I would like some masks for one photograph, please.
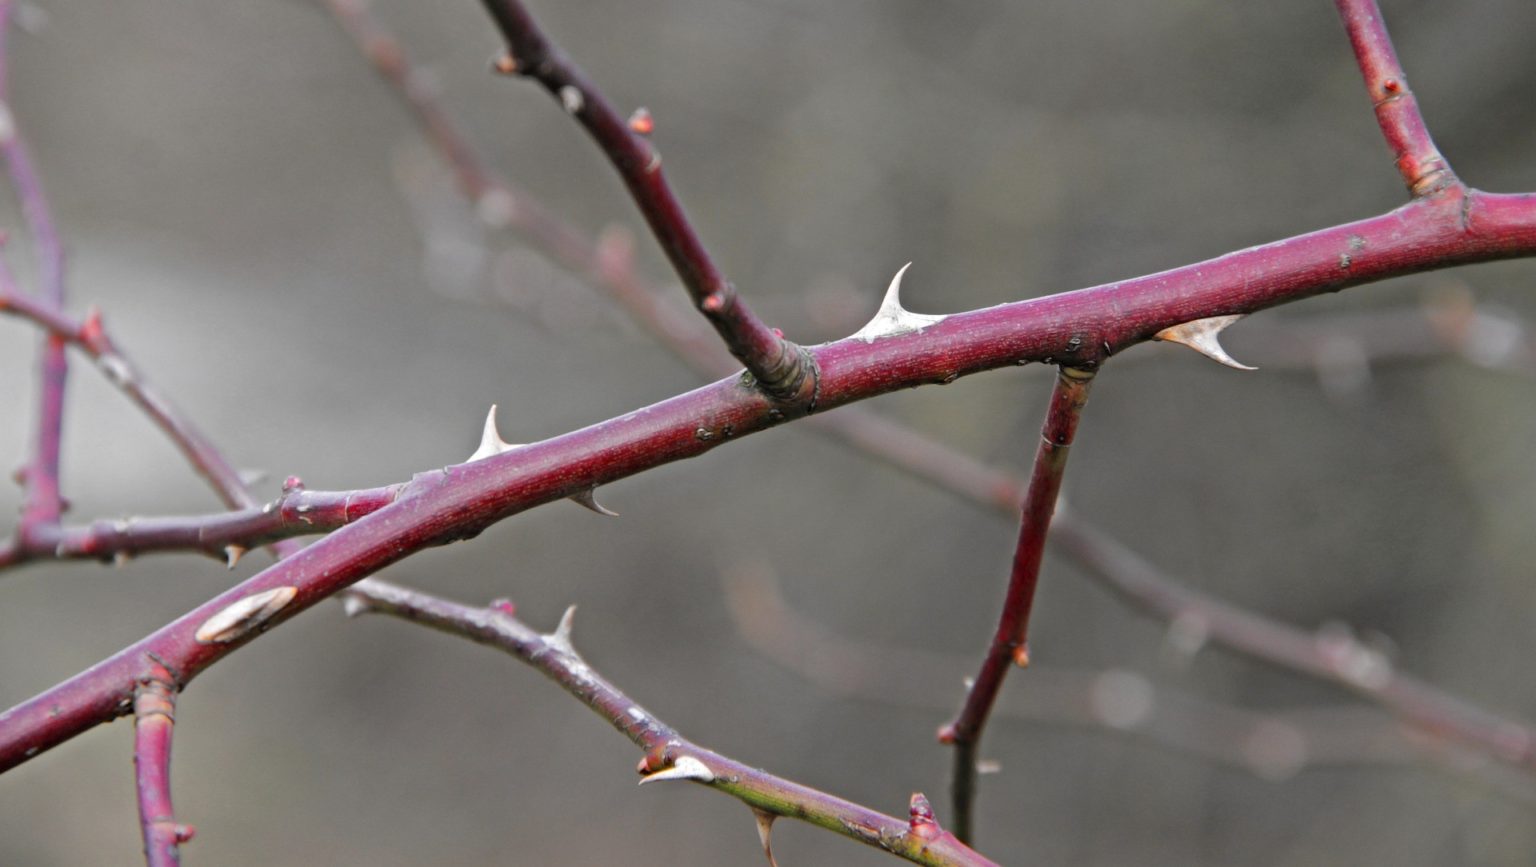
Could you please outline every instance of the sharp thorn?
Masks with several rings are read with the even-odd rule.
[[[475,452],[467,459],[466,463],[472,462],[498,455],[518,446],[508,443],[501,439],[497,428],[496,419],[497,406],[493,404],[490,408],[484,425],[481,442]]]
[[[558,651],[570,655],[576,655],[571,639],[574,616],[576,609],[576,605],[571,605],[566,610],[554,631],[545,637],[545,643]]]
[[[709,783],[715,781],[715,775],[702,761],[691,756],[681,756],[676,759],[670,767],[647,775],[639,781],[640,786],[650,782],[673,780],[693,780],[705,783]]]
[[[1237,362],[1221,346],[1218,337],[1220,332],[1242,318],[1241,314],[1195,320],[1165,329],[1154,335],[1155,339],[1178,343],[1194,350],[1221,364],[1240,370],[1253,370],[1257,368]]]
[[[248,549],[239,545],[231,544],[224,547],[223,551],[225,555],[227,568],[231,570],[234,569],[239,560]]]
[[[616,517],[620,514],[611,510],[598,503],[595,498],[595,487],[573,495],[568,499],[592,511],[605,516]]]
[[[883,337],[921,331],[925,328],[944,320],[948,316],[918,314],[905,310],[900,303],[900,288],[904,274],[911,266],[910,261],[898,271],[890,283],[878,312],[868,323],[851,337],[869,343]]]
[[[771,846],[771,830],[777,815],[755,807],[751,807],[756,823],[759,837],[770,867],[778,867]]]

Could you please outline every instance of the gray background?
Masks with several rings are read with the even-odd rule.
[[[765,317],[805,344],[841,337],[863,324],[893,271],[909,259],[908,306],[927,313],[974,308],[1154,271],[1396,207],[1404,199],[1330,3],[658,0],[537,4],[547,28],[623,106],[649,105],[670,175],[719,261]],[[326,490],[387,484],[467,456],[492,401],[509,441],[541,439],[665,398],[699,381],[600,300],[510,237],[477,231],[390,94],[323,11],[309,2],[201,3],[47,2],[47,26],[14,40],[14,111],[33,144],[69,244],[72,310],[99,303],[118,342],[241,464]],[[1012,523],[793,427],[605,488],[615,521],[560,503],[397,566],[387,576],[469,602],[509,595],[536,626],[577,602],[576,640],[593,664],[695,740],[796,779],[899,814],[912,790],[928,791],[943,820],[948,754],[932,742],[987,638],[1014,536]],[[1330,390],[1307,372],[1224,370],[1176,347],[1138,347],[1099,378],[1065,489],[1074,506],[1192,585],[1308,628],[1336,619],[1392,638],[1400,665],[1494,709],[1536,717],[1532,688],[1536,401],[1530,381],[1449,360],[1378,368],[1363,388]],[[695,787],[634,787],[634,748],[531,670],[485,649],[380,617],[349,621],[327,603],[209,671],[183,697],[175,753],[175,801],[201,834],[186,850],[188,864],[736,864],[760,858],[746,809]],[[1279,783],[1106,730],[999,719],[983,748],[1004,770],[983,780],[979,846],[1007,864],[1530,864],[1530,802],[1434,764],[1308,769]],[[1494,190],[1536,189],[1536,6],[1522,0],[1386,3],[1402,57],[1444,152],[1470,184]],[[532,85],[485,74],[498,43],[477,4],[376,4],[438,80],[448,107],[501,170],[586,229],[640,225],[617,182],[575,126]],[[9,706],[105,656],[261,566],[160,555],[123,567],[36,565],[0,583],[0,704]],[[1036,611],[1035,654],[1041,670],[1128,668],[1157,685],[1264,711],[1347,701],[1343,692],[1207,650],[1186,665],[1168,665],[1163,632],[1052,557]],[[123,865],[138,858],[127,722],[97,730],[0,778],[0,864]],[[75,520],[217,508],[170,447],[84,364],[71,376],[65,481]],[[832,694],[753,651],[728,618],[720,576],[745,567],[777,573],[789,603],[849,640],[948,656],[943,678],[890,659],[865,685],[905,700]],[[988,461],[1022,468],[1034,444],[1050,373],[1033,367],[882,398],[871,406]],[[1516,262],[1401,280],[1263,314],[1272,323],[1348,310],[1400,309],[1454,282],[1531,318],[1533,266]],[[32,332],[0,325],[0,456],[19,464],[32,422]],[[883,864],[880,854],[807,827],[780,823],[780,864]],[[666,268],[642,237],[639,268],[665,282]],[[1032,689],[1026,674],[1009,681],[1010,701]],[[1243,357],[1243,325],[1227,341]]]

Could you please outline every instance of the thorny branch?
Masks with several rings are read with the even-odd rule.
[[[660,153],[648,138],[654,123],[646,113],[628,122],[576,65],[544,33],[520,0],[484,0],[484,5],[507,42],[510,53],[498,64],[500,71],[534,78],[583,126],[617,170],[699,310],[706,316],[729,348],[770,396],[804,410],[813,409],[816,401],[816,360],[766,325],[753,312],[708,253],[662,173]]]
[[[873,332],[804,353],[766,328],[747,311],[709,262],[661,178],[640,122],[631,130],[541,34],[519,3],[486,1],[513,50],[505,69],[534,76],[583,122],[616,163],[700,306],[755,376],[755,383],[727,380],[611,422],[472,464],[422,474],[399,488],[395,501],[195,610],[113,658],[0,717],[0,767],[9,767],[137,704],[146,738],[138,752],[152,768],[168,768],[168,728],[159,736],[152,682],[160,682],[167,699],[200,671],[266,629],[416,549],[468,536],[514,513],[666,462],[699,454],[722,442],[786,420],[784,410],[741,386],[760,384],[777,400],[801,398],[803,409],[831,408],[898,388],[953,378],[1012,363],[1042,361],[1094,369],[1112,354],[1190,320],[1225,318],[1400,273],[1536,252],[1536,203],[1530,195],[1497,196],[1466,189],[1429,160],[1412,127],[1422,124],[1410,99],[1378,116],[1398,158],[1417,201],[1385,215],[1141,279]],[[44,404],[20,537],[36,526],[56,525],[62,511],[57,464],[64,329],[51,329],[42,368]],[[1339,1],[1369,85],[1375,68],[1397,68],[1373,4]],[[933,822],[925,800],[914,796],[909,822],[893,824],[880,840],[912,839],[931,851],[951,840]],[[663,755],[645,767],[656,778],[716,776],[705,759]],[[168,790],[140,776],[145,817],[170,819]],[[42,224],[28,212],[43,260],[58,249],[45,209]],[[22,151],[21,170],[8,148],[7,160],[24,201],[35,178]],[[45,270],[44,284],[62,287],[62,277]],[[560,660],[575,675],[574,650]],[[803,394],[806,382],[815,382],[821,395]],[[53,314],[62,309],[62,295],[51,298]],[[548,652],[560,633],[541,639]],[[5,143],[18,142],[11,123]],[[165,810],[148,808],[163,795]]]
[[[728,793],[758,811],[800,819],[924,865],[992,865],[932,822],[932,814],[903,821],[767,773],[694,744],[640,706],[588,665],[571,644],[572,607],[552,634],[539,634],[516,618],[508,602],[485,608],[475,608],[375,581],[345,592],[348,614],[382,612],[503,650],[537,669],[615,727],[645,752],[639,766],[643,782],[687,779]]]

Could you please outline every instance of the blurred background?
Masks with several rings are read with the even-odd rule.
[[[545,26],[622,108],[649,106],[669,175],[718,260],[764,317],[804,344],[857,330],[905,261],[907,306],[927,314],[977,308],[1151,272],[1391,209],[1405,200],[1331,3],[1154,2],[586,0],[534,5]],[[33,147],[68,245],[71,310],[98,304],[117,343],[241,466],[265,472],[264,497],[294,473],[316,490],[377,486],[466,458],[493,402],[508,441],[539,440],[649,404],[702,382],[596,292],[521,238],[480,224],[393,94],[317,1],[197,4],[74,0],[25,6],[12,51],[13,112]],[[1535,718],[1536,616],[1536,395],[1522,323],[1536,322],[1535,264],[1506,262],[1367,286],[1255,316],[1228,332],[1231,353],[1263,369],[1242,375],[1176,347],[1149,344],[1113,360],[1095,386],[1064,488],[1073,508],[1188,585],[1324,636],[1358,635],[1409,672],[1513,718]],[[1016,530],[1014,522],[793,425],[603,489],[613,520],[561,503],[515,517],[476,540],[412,557],[384,576],[469,603],[510,596],[527,622],[548,629],[574,603],[576,643],[594,666],[700,744],[897,815],[920,789],[946,821],[949,755],[932,734],[954,711],[993,626]],[[633,746],[530,669],[490,650],[383,617],[347,620],[328,602],[201,676],[182,699],[174,760],[177,812],[201,832],[183,852],[190,865],[753,864],[762,857],[745,807],[693,786],[635,788]],[[1407,738],[1344,690],[1185,642],[1052,555],[1035,610],[1033,671],[1014,674],[982,750],[1001,770],[982,779],[977,846],[1007,864],[1531,864],[1536,780]],[[576,126],[533,84],[487,74],[500,45],[478,3],[375,2],[373,10],[404,42],[453,117],[496,169],[588,233],[636,231],[636,269],[681,299],[616,178]],[[1498,192],[1536,189],[1536,4],[1384,2],[1411,83],[1445,154],[1468,184]],[[123,566],[35,564],[0,577],[0,705],[9,706],[86,667],[265,565],[254,553],[232,572],[199,556],[148,556]],[[119,720],[0,777],[0,864],[117,866],[139,859],[128,722]],[[209,512],[219,506],[166,442],[84,362],[70,376],[64,482],[74,520]],[[982,460],[1022,470],[1033,450],[1052,373],[1036,366],[893,395],[867,406]],[[33,329],[0,321],[0,457],[20,465],[34,424]],[[1489,322],[1466,347],[1411,362],[1376,357],[1358,335],[1399,319],[1464,314],[1472,303]],[[781,865],[889,863],[879,852],[785,821],[774,842]],[[743,632],[729,602],[781,627]],[[1275,720],[1317,719],[1315,746]],[[20,494],[5,485],[0,510],[14,515]],[[0,222],[20,234],[14,202]]]

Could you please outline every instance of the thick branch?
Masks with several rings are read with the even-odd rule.
[[[695,303],[758,383],[774,398],[804,406],[814,401],[815,360],[763,323],[748,306],[709,255],[662,173],[660,155],[645,134],[635,130],[586,76],[541,30],[524,5],[516,0],[482,0],[510,47],[504,70],[534,78],[585,128],[618,172]]]
[[[1394,156],[1396,166],[1412,196],[1416,199],[1461,183],[1435,146],[1397,57],[1376,0],[1336,0],[1380,127]]]
[[[594,670],[578,655],[570,641],[571,609],[554,634],[540,634],[526,626],[506,607],[474,608],[374,580],[347,593],[348,613],[382,612],[503,650],[542,672],[646,752],[638,768],[647,779],[689,779],[734,796],[755,809],[808,822],[923,865],[992,865],[930,822],[903,821],[782,778],[698,746],[649,713]]]
[[[778,403],[734,377],[591,427],[478,462],[420,473],[393,504],[341,529],[198,608],[93,668],[0,715],[0,770],[122,713],[128,690],[153,653],[176,669],[185,682],[251,638],[357,580],[424,547],[474,535],[505,517],[660,465],[705,453],[722,443],[774,426],[788,418]],[[1249,312],[1371,280],[1460,263],[1536,253],[1536,196],[1470,192],[1422,199],[1384,215],[1243,251],[1168,272],[1060,295],[954,315],[925,329],[866,341],[846,340],[812,349],[822,371],[820,407],[831,408],[891,391],[1032,360],[1088,367],[1168,326],[1209,316]],[[212,618],[267,592],[283,594],[283,604],[221,642],[198,642],[195,634]],[[1341,263],[1339,256],[1352,249],[1355,257]]]

